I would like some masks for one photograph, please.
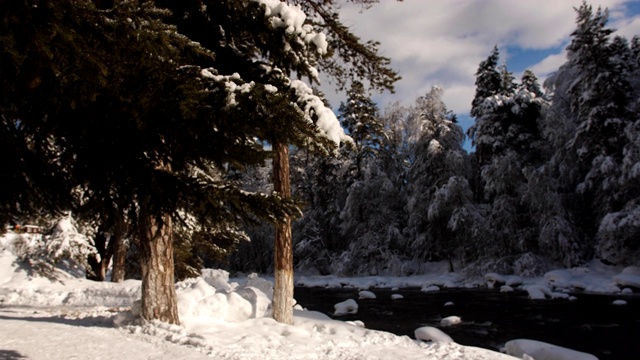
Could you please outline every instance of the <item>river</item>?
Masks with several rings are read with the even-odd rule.
[[[573,301],[564,299],[548,300],[530,300],[526,292],[501,293],[496,289],[475,288],[471,289],[446,289],[434,292],[423,292],[418,289],[370,289],[377,295],[376,299],[358,299],[358,289],[334,289],[295,287],[295,298],[304,308],[321,312],[340,320],[362,320],[367,328],[386,331],[413,338],[415,329],[422,326],[437,326],[460,344],[485,348],[499,351],[506,341],[519,338],[533,339],[593,354],[601,360],[640,359],[640,294],[620,295],[585,294],[572,294],[578,299]],[[334,304],[349,299],[355,299],[359,305],[358,314],[337,317],[333,316]],[[453,315],[461,317],[463,323],[444,328],[439,325],[441,319]],[[627,305],[612,305],[613,301],[619,299],[625,300]],[[390,299],[392,294],[401,294],[405,298],[394,300]],[[449,302],[454,304],[444,306]]]

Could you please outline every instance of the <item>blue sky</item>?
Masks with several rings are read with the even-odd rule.
[[[532,69],[541,82],[565,61],[564,50],[575,27],[575,7],[579,7],[583,0],[406,0],[399,2],[392,0],[381,0],[369,9],[346,2],[340,12],[343,23],[364,40],[375,40],[380,42],[381,53],[392,59],[392,67],[401,73],[402,79],[396,85],[396,94],[374,94],[373,98],[382,111],[387,104],[397,101],[406,105],[413,104],[417,97],[425,94],[432,86],[437,85],[445,89],[444,100],[448,108],[459,115],[460,124],[466,129],[473,123],[468,114],[475,90],[474,83],[478,64],[488,56],[495,44],[500,48],[501,60],[518,79],[524,69]],[[610,16],[609,27],[619,30],[615,33],[630,38],[635,35],[640,35],[640,0],[601,0],[597,2],[588,1],[595,9],[599,6],[609,9]],[[345,96],[329,89],[331,84],[324,84],[323,89],[332,105],[337,108]]]

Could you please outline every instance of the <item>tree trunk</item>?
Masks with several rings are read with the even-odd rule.
[[[91,269],[92,270],[87,272],[87,278],[96,281],[104,281],[106,278],[106,269],[111,258],[111,255],[109,249],[110,235],[102,230],[100,228],[98,234],[94,238],[94,245],[97,251],[97,254],[92,254],[88,259],[88,263]]]
[[[174,281],[174,267],[171,217],[167,214],[157,217],[151,214],[146,214],[141,211],[140,221],[141,241],[142,301],[142,317],[147,320],[157,320],[173,324],[179,324],[179,318],[177,308],[177,299]]]
[[[127,250],[127,247],[124,241],[125,231],[125,222],[123,217],[117,218],[113,229],[114,233],[111,238],[110,245],[113,258],[111,280],[113,282],[122,282],[125,278],[125,262]]]
[[[275,224],[275,284],[272,305],[273,313],[273,317],[276,321],[287,324],[293,324],[293,292],[294,288],[293,273],[293,253],[291,229],[291,220],[288,216]],[[283,198],[291,198],[289,167],[289,150],[286,144],[275,142],[273,146],[275,152],[275,156],[273,161],[274,181],[274,190]]]

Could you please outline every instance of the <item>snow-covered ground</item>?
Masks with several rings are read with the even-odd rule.
[[[58,270],[46,277],[17,259],[13,233],[0,238],[0,359],[68,359],[73,358],[96,359],[290,359],[514,359],[512,356],[484,349],[460,345],[438,329],[416,329],[416,336],[421,340],[363,328],[361,322],[345,322],[334,320],[319,312],[295,309],[295,325],[279,324],[268,316],[273,283],[255,275],[230,280],[226,271],[206,269],[201,277],[176,283],[182,326],[153,322],[142,323],[136,316],[136,302],[140,296],[140,281],[129,280],[119,284],[94,282],[83,279],[78,272]],[[522,279],[493,274],[487,274],[487,281],[507,286],[534,287],[547,298],[575,286],[596,291],[622,292],[625,285],[640,284],[640,274],[635,267],[621,271],[595,264],[588,268],[553,272],[540,279]],[[406,278],[370,277],[366,278],[300,277],[296,283],[311,286],[350,286],[368,290],[375,287],[437,286],[447,287],[465,285],[455,274],[443,274]],[[505,351],[525,359],[541,354],[539,359],[594,359],[589,354],[579,353],[533,341],[520,339],[506,344]]]

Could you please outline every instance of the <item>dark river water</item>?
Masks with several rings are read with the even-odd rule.
[[[527,292],[502,293],[494,289],[447,289],[436,292],[422,292],[418,289],[402,289],[394,291],[387,289],[372,289],[378,298],[358,300],[358,289],[333,289],[296,287],[294,296],[298,303],[305,308],[321,312],[340,320],[362,320],[369,329],[382,330],[414,338],[414,330],[422,326],[437,326],[460,344],[498,350],[509,340],[520,338],[537,340],[593,354],[602,360],[613,360],[640,359],[640,294],[622,295],[574,294],[577,300],[529,300]],[[334,317],[334,304],[349,299],[355,299],[359,306],[358,314]],[[439,324],[441,319],[453,315],[461,317],[462,324],[443,328]],[[625,300],[627,305],[611,305],[615,299]],[[404,299],[391,300],[391,294],[402,294]],[[444,306],[448,302],[453,302],[453,306]]]

